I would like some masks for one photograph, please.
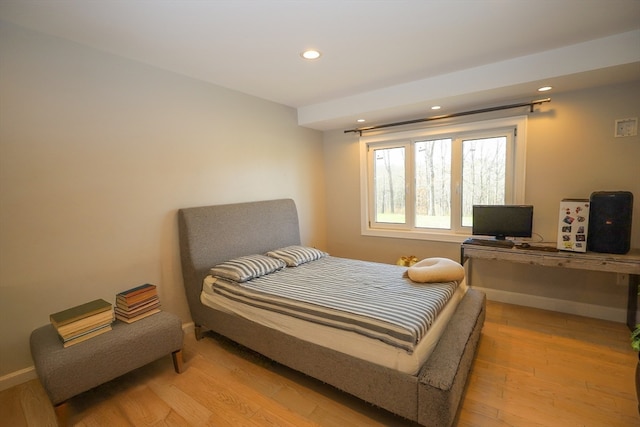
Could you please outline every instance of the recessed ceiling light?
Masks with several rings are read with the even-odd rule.
[[[433,110],[437,110],[441,109],[441,106],[437,105],[435,105],[430,108]]]
[[[541,87],[537,90],[540,92],[543,92],[551,90],[553,88],[550,86],[543,86],[545,87]]]
[[[319,51],[310,49],[311,50],[307,50],[301,53],[301,56],[305,59],[311,60],[318,59],[321,55],[321,53]]]
[[[366,121],[367,120],[360,118],[362,119],[359,119],[355,120],[359,123],[362,123]]]

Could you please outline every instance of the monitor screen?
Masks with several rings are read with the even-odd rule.
[[[503,240],[507,237],[532,237],[533,206],[529,205],[473,205],[473,212],[472,234],[476,235],[491,236],[499,240]]]

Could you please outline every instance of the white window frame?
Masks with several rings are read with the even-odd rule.
[[[361,235],[370,236],[449,242],[461,242],[472,234],[470,227],[453,228],[454,223],[451,230],[423,229],[413,228],[406,224],[374,224],[372,220],[374,209],[371,193],[372,189],[373,170],[370,162],[369,147],[374,145],[378,148],[395,146],[407,144],[407,181],[413,180],[413,141],[418,140],[452,137],[458,139],[470,133],[476,134],[484,131],[514,129],[514,137],[511,152],[508,143],[507,154],[507,204],[525,204],[526,150],[527,116],[516,116],[468,123],[454,124],[396,132],[387,132],[368,136],[364,135],[360,137],[361,222]],[[455,143],[452,149],[452,200],[451,216],[460,215],[461,203],[461,181],[461,153],[456,153]],[[413,184],[405,181],[406,218],[410,224],[414,221],[409,219],[413,213]]]

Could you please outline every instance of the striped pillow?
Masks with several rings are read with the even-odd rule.
[[[214,276],[238,282],[244,282],[279,270],[287,266],[283,261],[263,255],[256,254],[232,259],[219,264],[210,269],[210,274]]]
[[[319,259],[328,255],[327,253],[311,247],[297,246],[294,245],[267,252],[267,256],[284,261],[288,267],[293,267],[315,260]]]

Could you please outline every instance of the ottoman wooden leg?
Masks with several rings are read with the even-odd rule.
[[[182,349],[172,352],[172,357],[175,371],[180,374],[183,370],[183,360]]]
[[[54,405],[54,409],[57,421],[59,427],[64,427],[68,426],[68,404],[66,400],[65,402]]]

